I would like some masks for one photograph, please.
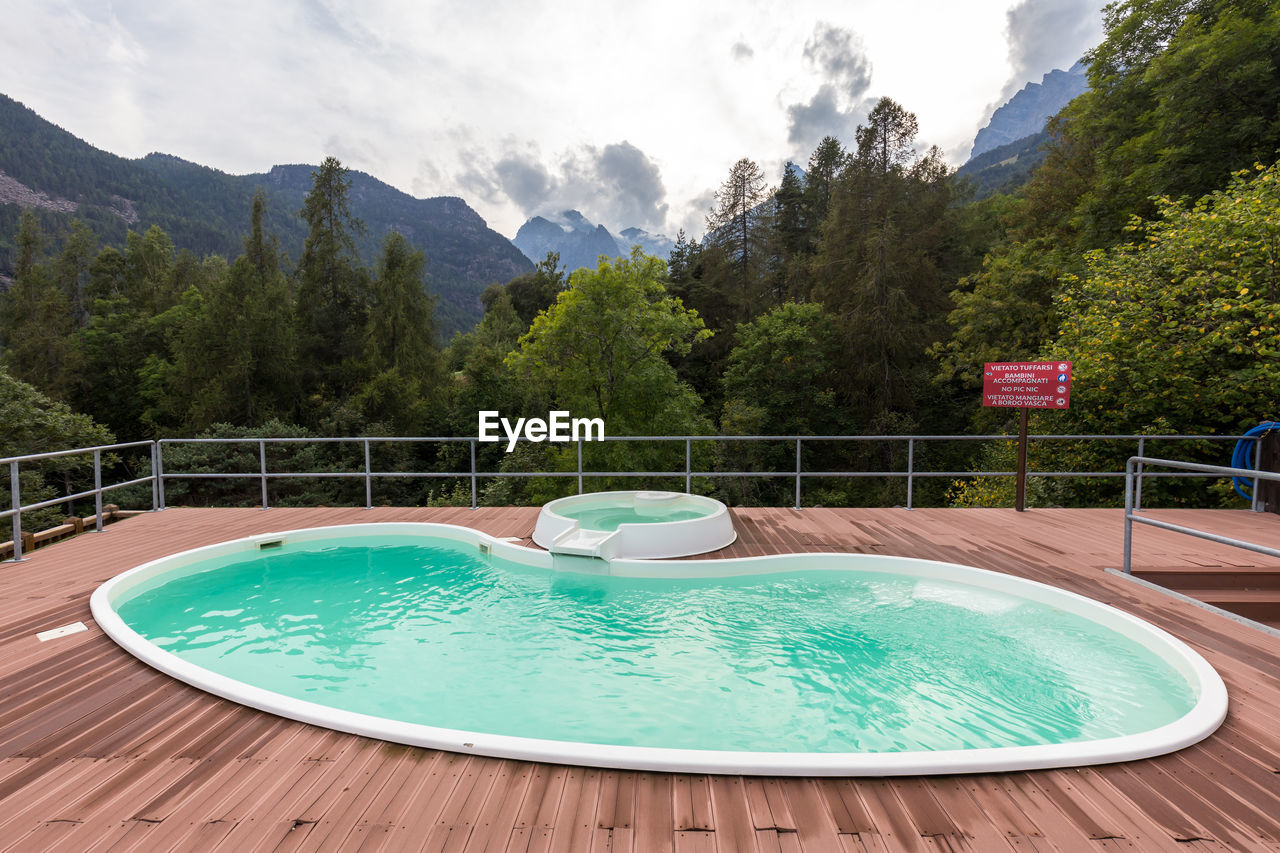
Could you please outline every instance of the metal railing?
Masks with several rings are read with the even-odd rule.
[[[152,511],[166,508],[165,483],[180,480],[215,479],[257,479],[263,510],[270,506],[269,482],[280,479],[334,478],[363,480],[366,509],[373,506],[374,481],[385,478],[435,478],[469,480],[472,509],[478,506],[480,479],[548,477],[576,479],[577,493],[582,493],[587,478],[683,478],[686,491],[691,491],[693,478],[786,478],[794,480],[794,508],[800,510],[804,480],[827,478],[902,478],[906,485],[906,508],[912,509],[917,479],[1015,476],[1013,471],[935,471],[917,469],[917,446],[936,442],[1015,441],[1017,436],[1003,435],[735,436],[606,436],[604,441],[681,442],[684,446],[684,468],[662,471],[600,471],[584,468],[582,440],[577,442],[575,471],[492,471],[478,468],[478,437],[203,438],[132,442],[2,458],[9,465],[11,508],[0,513],[12,520],[14,560],[23,560],[22,514],[91,497],[95,500],[96,530],[103,529],[102,495],[131,486],[150,484]],[[1185,435],[1062,435],[1029,435],[1030,442],[1061,441],[1136,441],[1139,452],[1125,471],[1029,471],[1030,477],[1126,478],[1126,516],[1140,511],[1143,478],[1220,475],[1221,470],[1256,479],[1275,479],[1263,473],[1181,463],[1164,463],[1169,467],[1185,466],[1176,471],[1154,472],[1144,471],[1146,443],[1157,441],[1239,441],[1237,436]],[[905,468],[885,471],[814,471],[804,469],[805,446],[817,442],[905,442]],[[766,442],[794,443],[794,469],[767,471],[695,470],[694,449],[698,443]],[[22,504],[20,475],[23,464],[91,453],[94,488],[28,504]],[[469,446],[469,466],[463,471],[383,471],[373,469],[372,446],[396,443],[462,443]],[[267,463],[268,445],[353,443],[361,447],[364,462],[359,471],[271,471]],[[164,460],[165,448],[179,444],[221,444],[257,446],[257,471],[248,472],[166,472]],[[103,455],[143,447],[150,448],[150,474],[103,485]],[[1255,466],[1260,463],[1261,437],[1248,437],[1255,445]],[[1254,510],[1260,510],[1255,486]]]
[[[0,513],[0,518],[11,517],[13,562],[23,561],[23,540],[20,514],[92,497],[95,502],[95,533],[103,530],[103,495],[108,492],[130,486],[148,483],[152,486],[153,509],[157,508],[159,481],[155,474],[158,464],[159,445],[153,441],[132,442],[2,458],[0,464],[7,463],[9,467],[11,508]],[[82,454],[92,454],[93,466],[94,488],[30,504],[23,504],[21,499],[20,468],[23,463],[70,457]],[[102,454],[139,447],[150,447],[152,473],[147,476],[103,486],[102,481]]]
[[[1137,487],[1147,466],[1156,466],[1213,478],[1234,477],[1253,479],[1253,510],[1259,511],[1258,485],[1260,481],[1280,482],[1280,473],[1202,464],[1140,456],[1130,457],[1126,464],[1123,570],[1125,574],[1132,574],[1131,565],[1133,523],[1138,523],[1280,558],[1280,549],[1273,548],[1139,515]]]
[[[686,491],[692,491],[692,479],[741,478],[794,478],[794,509],[801,509],[803,480],[825,478],[901,478],[906,480],[906,509],[913,509],[916,479],[1015,476],[1015,471],[924,471],[916,469],[916,450],[919,443],[961,441],[1016,441],[1017,436],[1001,435],[914,435],[816,436],[780,435],[758,436],[606,436],[603,441],[683,442],[685,466],[681,469],[661,471],[587,471],[583,464],[583,441],[577,441],[575,471],[485,471],[477,468],[478,437],[215,438],[199,439],[160,439],[156,462],[159,473],[158,508],[165,508],[165,481],[185,479],[259,479],[262,508],[269,508],[268,482],[275,479],[300,478],[364,479],[366,509],[373,506],[373,480],[385,478],[432,478],[469,480],[472,509],[478,506],[478,480],[485,479],[548,477],[553,478],[576,478],[578,494],[583,493],[586,478],[684,478]],[[802,465],[805,442],[906,442],[906,469],[886,471],[806,471]],[[693,447],[698,442],[758,442],[762,441],[795,443],[795,468],[783,471],[724,471],[694,470]],[[379,471],[371,468],[371,444],[406,442],[469,443],[470,463],[469,470],[441,472]],[[268,444],[357,443],[363,446],[364,470],[339,472],[271,472],[266,464]],[[258,445],[258,472],[172,473],[164,471],[163,446],[178,444],[227,444]],[[1150,441],[1240,441],[1238,436],[1190,435],[1060,435],[1028,435],[1030,442],[1090,440],[1136,441],[1141,456]],[[1123,478],[1125,471],[1028,471],[1028,477]],[[1247,437],[1255,445],[1255,460],[1259,459],[1261,437]],[[1154,473],[1151,477],[1186,476],[1174,473]],[[1139,476],[1138,491],[1140,500],[1142,480]]]

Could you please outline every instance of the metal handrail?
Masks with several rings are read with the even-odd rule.
[[[1258,481],[1280,482],[1280,473],[1179,461],[1140,456],[1130,457],[1126,464],[1123,570],[1125,574],[1132,574],[1132,531],[1134,522],[1252,551],[1275,557],[1280,557],[1280,549],[1273,548],[1143,516],[1137,514],[1140,510],[1135,501],[1136,487],[1147,466],[1157,466],[1195,473],[1201,476],[1251,478],[1254,482],[1254,505],[1257,509]]]
[[[103,495],[109,491],[149,482],[152,486],[154,510],[158,496],[158,480],[156,468],[159,450],[155,441],[137,441],[0,458],[0,464],[9,464],[11,508],[0,512],[0,518],[11,517],[12,529],[13,562],[23,561],[21,515],[25,511],[32,511],[93,496],[95,500],[95,533],[103,530]],[[21,500],[20,467],[22,463],[69,457],[86,453],[93,453],[94,488],[55,498],[24,505]],[[134,448],[148,446],[151,452],[151,475],[104,486],[102,482],[102,453]]]
[[[684,477],[686,490],[691,492],[692,478],[795,478],[795,508],[800,510],[803,480],[817,478],[905,478],[907,487],[907,509],[912,509],[916,478],[1014,476],[1012,471],[916,471],[915,449],[918,442],[959,441],[1013,441],[1017,436],[999,435],[748,435],[606,436],[605,441],[676,441],[685,443],[685,464],[682,471],[586,471],[583,464],[582,441],[578,441],[576,471],[482,471],[477,464],[478,437],[449,436],[411,437],[314,437],[186,438],[128,442],[0,458],[0,463],[9,465],[11,508],[0,513],[12,520],[14,561],[22,561],[21,513],[91,497],[95,499],[96,531],[103,530],[103,495],[117,489],[149,483],[152,491],[152,511],[165,509],[165,481],[184,479],[259,479],[263,509],[269,507],[268,481],[278,478],[343,478],[364,480],[366,509],[372,507],[373,481],[382,478],[457,478],[470,480],[472,509],[478,506],[478,479],[487,478],[575,477],[579,494],[583,492],[586,477]],[[1256,481],[1279,477],[1258,471],[1155,460],[1176,471],[1150,472],[1143,470],[1148,458],[1142,455],[1146,442],[1179,440],[1242,441],[1238,436],[1188,435],[1111,435],[1044,434],[1028,436],[1031,441],[1074,440],[1137,440],[1140,454],[1130,460],[1125,472],[1095,471],[1030,471],[1029,477],[1126,477],[1126,517],[1140,511],[1142,480],[1149,477],[1224,476],[1223,472],[1255,479],[1254,510],[1260,510]],[[803,444],[816,441],[907,442],[906,470],[885,471],[805,471],[803,465]],[[787,441],[795,444],[795,470],[755,471],[696,471],[693,466],[693,442]],[[21,464],[92,453],[94,488],[26,505],[21,501],[20,472]],[[465,443],[469,445],[470,469],[456,472],[374,471],[370,449],[373,443],[404,443],[408,442]],[[354,443],[363,445],[364,470],[323,472],[272,472],[267,467],[266,450],[268,444]],[[163,450],[168,444],[257,444],[259,469],[255,472],[165,472]],[[141,447],[150,447],[151,474],[106,485],[102,481],[102,454]],[[1244,437],[1255,444],[1255,466],[1260,464],[1261,436]],[[1131,522],[1126,520],[1126,536]]]
[[[577,441],[577,467],[575,471],[484,471],[477,468],[478,437],[329,437],[160,439],[157,463],[158,509],[166,507],[164,485],[167,480],[190,479],[259,479],[263,510],[269,507],[267,483],[275,479],[364,478],[367,509],[372,507],[372,480],[380,478],[447,478],[470,479],[472,509],[478,507],[478,479],[488,478],[576,477],[579,495],[584,491],[584,479],[594,477],[684,477],[687,492],[694,477],[707,479],[733,477],[768,478],[795,478],[795,509],[801,509],[802,484],[805,479],[834,478],[902,477],[906,479],[907,493],[906,509],[913,509],[915,479],[920,478],[998,476],[1015,476],[1012,471],[919,471],[915,469],[915,442],[960,441],[1014,441],[1017,435],[995,434],[987,435],[712,435],[604,436],[603,441],[685,442],[685,468],[672,471],[587,471],[583,469],[582,440]],[[817,441],[853,441],[858,442],[907,441],[907,469],[891,471],[804,471],[803,466],[803,443]],[[738,442],[743,441],[786,441],[795,443],[796,469],[787,471],[695,471],[692,464],[693,442]],[[466,442],[470,444],[470,470],[443,472],[397,472],[373,471],[370,461],[370,443],[395,443],[400,442]],[[364,449],[365,465],[362,471],[332,472],[272,472],[267,469],[266,444],[326,443],[361,443]],[[162,448],[168,444],[258,444],[260,469],[255,473],[165,473]],[[1140,455],[1149,440],[1176,440],[1240,441],[1238,436],[1195,435],[1183,434],[1159,435],[1122,434],[1118,435],[1043,434],[1027,436],[1032,441],[1061,440],[1137,440]],[[1029,471],[1027,476],[1124,478],[1121,471]],[[1158,477],[1189,476],[1175,473],[1156,473],[1147,476]],[[1260,437],[1247,437],[1256,447],[1260,447]],[[1141,476],[1138,482],[1139,497],[1141,490]]]

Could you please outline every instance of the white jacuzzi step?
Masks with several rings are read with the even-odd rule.
[[[598,557],[608,560],[615,556],[618,531],[604,531],[584,529],[575,526],[556,537],[548,550],[553,553]]]

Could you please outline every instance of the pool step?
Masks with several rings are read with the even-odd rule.
[[[573,527],[558,536],[548,550],[553,553],[594,557],[610,560],[615,556],[617,543],[618,531],[589,530],[578,527]]]
[[[1189,566],[1169,566],[1135,569],[1134,574],[1145,580],[1180,591],[1193,588],[1204,589],[1280,589],[1280,566],[1243,566],[1221,567]]]
[[[1134,575],[1188,596],[1256,621],[1271,625],[1280,624],[1280,566],[1240,566],[1222,567],[1174,566],[1135,570]]]
[[[1177,590],[1185,595],[1256,621],[1271,623],[1280,619],[1280,589],[1207,589],[1187,588]]]

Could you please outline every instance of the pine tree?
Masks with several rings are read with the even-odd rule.
[[[393,231],[385,240],[378,272],[372,283],[366,338],[366,358],[375,372],[393,368],[410,375],[434,373],[438,362],[432,302],[426,291],[424,276],[426,261],[422,252],[414,250],[402,234]]]
[[[713,252],[707,256],[708,268],[703,278],[707,285],[722,290],[731,305],[732,322],[744,322],[767,308],[762,302],[766,286],[768,251],[768,213],[763,204],[768,196],[764,173],[754,161],[743,157],[733,165],[728,177],[715,194],[715,207],[707,218],[707,248]]]
[[[917,158],[914,151],[915,116],[886,97],[869,113],[868,124],[857,129],[858,149],[835,188],[814,267],[816,295],[837,318],[845,333],[852,398],[872,414],[912,409],[911,387],[925,364],[925,351],[936,335],[931,326],[945,305],[937,259],[946,237],[947,207],[950,200],[949,172],[936,148]]]
[[[297,409],[298,364],[288,283],[280,268],[278,242],[264,233],[265,197],[260,191],[253,201],[250,235],[244,240],[244,252],[202,295],[189,297],[186,314],[181,320],[173,342],[173,374],[156,405],[159,410],[177,410],[174,423],[188,431],[204,430],[219,422],[244,427],[258,426],[274,418],[291,418]]]
[[[19,221],[14,285],[0,298],[0,342],[3,346],[3,362],[15,378],[32,384],[59,399],[67,393],[65,365],[68,349],[68,338],[74,327],[70,303],[52,279],[50,264],[44,262],[43,250],[44,235],[34,215],[25,209]]]
[[[362,230],[362,224],[352,216],[349,204],[350,183],[346,170],[336,158],[327,157],[313,175],[313,186],[300,213],[310,228],[297,271],[297,312],[302,363],[305,367],[304,385],[307,393],[320,398],[320,403],[345,401],[359,383],[367,305],[367,275],[360,265],[351,232]]]

